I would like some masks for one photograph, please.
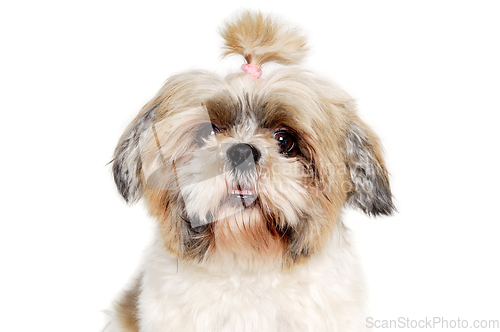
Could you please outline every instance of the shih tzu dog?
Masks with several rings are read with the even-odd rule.
[[[118,190],[129,204],[144,199],[150,214],[157,220],[157,232],[137,280],[116,304],[114,320],[107,330],[124,332],[211,331],[240,332],[249,331],[358,331],[364,329],[366,316],[363,278],[341,217],[344,206],[356,207],[372,216],[391,214],[394,210],[388,178],[377,136],[357,115],[354,100],[337,86],[296,65],[306,54],[306,40],[297,30],[261,13],[244,12],[220,30],[225,42],[225,55],[241,54],[246,61],[241,71],[222,78],[207,71],[191,71],[171,77],[128,127],[121,138],[114,154],[113,173]],[[272,72],[262,72],[263,66],[271,61],[280,65]]]

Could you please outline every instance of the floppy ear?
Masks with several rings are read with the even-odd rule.
[[[141,173],[142,167],[140,145],[140,138],[142,133],[153,125],[156,115],[156,109],[159,104],[155,104],[145,111],[138,115],[134,121],[127,127],[118,144],[115,150],[113,162],[113,174],[116,186],[127,203],[132,203],[138,200],[142,195],[142,188]]]
[[[346,163],[349,172],[351,184],[351,190],[349,194],[347,203],[352,206],[360,209],[367,214],[372,216],[392,214],[395,210],[392,200],[392,196],[389,182],[388,173],[385,167],[382,155],[382,150],[377,137],[369,127],[360,120],[356,118],[350,125],[347,133],[346,142]]]

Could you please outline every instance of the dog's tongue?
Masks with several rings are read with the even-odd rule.
[[[232,194],[237,195],[254,195],[253,190],[245,190],[237,189],[233,189],[232,192]]]

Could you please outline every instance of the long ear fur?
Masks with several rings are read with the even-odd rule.
[[[142,195],[142,189],[141,172],[142,166],[140,149],[139,144],[140,138],[142,133],[153,125],[156,117],[156,108],[159,104],[155,104],[144,111],[128,126],[121,138],[115,150],[113,162],[113,174],[116,186],[127,203],[132,203],[138,200]]]
[[[382,156],[382,151],[378,139],[369,127],[357,118],[351,125],[347,134],[346,145],[346,157],[347,165],[352,183],[352,190],[349,195],[347,203],[360,209],[369,215],[375,216],[380,215],[389,215],[396,211],[392,201],[392,197],[387,170],[386,170]]]

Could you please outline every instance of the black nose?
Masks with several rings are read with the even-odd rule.
[[[233,167],[243,171],[251,169],[254,165],[260,158],[260,152],[256,148],[248,144],[240,143],[234,145],[228,149],[227,154],[230,160]]]

